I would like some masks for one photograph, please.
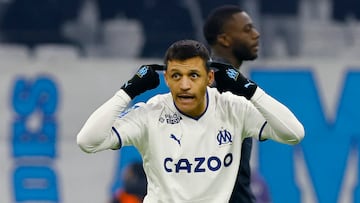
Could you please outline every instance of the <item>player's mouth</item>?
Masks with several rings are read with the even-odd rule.
[[[259,49],[259,43],[255,43],[252,48],[257,52]]]
[[[193,102],[195,98],[193,95],[187,94],[179,94],[177,97],[180,102],[182,103],[186,103]]]
[[[254,46],[253,49],[255,52],[258,52],[259,48],[259,46]]]

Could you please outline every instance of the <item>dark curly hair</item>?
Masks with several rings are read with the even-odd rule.
[[[225,5],[220,7],[219,7],[212,11],[207,18],[204,24],[203,31],[203,33],[208,44],[211,45],[215,44],[218,35],[224,32],[224,24],[230,19],[231,19],[234,14],[244,11],[238,6],[234,5]]]

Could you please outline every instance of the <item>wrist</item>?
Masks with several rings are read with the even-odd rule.
[[[254,93],[250,99],[249,100],[253,101],[257,101],[265,94],[266,94],[264,90],[259,87],[257,87]]]
[[[124,89],[121,89],[115,93],[115,96],[119,97],[122,101],[123,103],[127,103],[127,104],[131,102],[132,99]]]
[[[125,92],[127,96],[130,97],[131,100],[136,96],[138,95],[134,93],[134,91],[129,88],[125,87],[123,87],[127,85],[125,84],[122,88],[121,86],[121,90],[123,90],[124,94]]]

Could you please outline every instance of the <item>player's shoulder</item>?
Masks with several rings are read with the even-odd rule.
[[[224,107],[222,108],[228,107],[232,108],[239,107],[243,106],[252,105],[245,97],[236,95],[230,92],[231,91],[220,92],[215,88],[208,88],[209,96],[211,98],[214,100],[215,100],[217,106]]]
[[[158,94],[150,98],[146,103],[148,105],[158,105],[171,101],[171,95],[170,93],[166,93],[164,94]]]
[[[129,114],[129,113],[133,113],[131,112],[136,111],[142,107],[146,105],[145,104],[144,102],[140,102],[136,103],[128,108],[124,111],[119,114],[119,118],[121,118]]]
[[[149,115],[153,115],[155,111],[158,111],[162,109],[164,105],[163,106],[161,101],[164,99],[158,98],[151,98],[146,102],[138,102],[134,104],[128,108],[124,111],[120,113],[119,118],[121,118],[127,115],[137,116],[142,115],[142,116]]]

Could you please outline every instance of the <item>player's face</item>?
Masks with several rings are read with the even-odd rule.
[[[254,26],[252,21],[250,17],[248,16],[246,12],[241,12],[233,15],[233,17],[224,27],[224,32],[228,37],[230,49],[231,49],[234,56],[240,61],[245,60],[252,60],[256,59],[258,55],[259,43],[259,39],[260,35]]]
[[[205,62],[199,57],[195,57],[183,61],[177,60],[173,60],[168,62],[167,67],[165,74],[165,79],[173,97],[176,107],[183,113],[190,116],[195,117],[199,116],[205,111],[206,107],[206,90],[207,86],[213,82],[214,76],[213,71],[206,72]]]

